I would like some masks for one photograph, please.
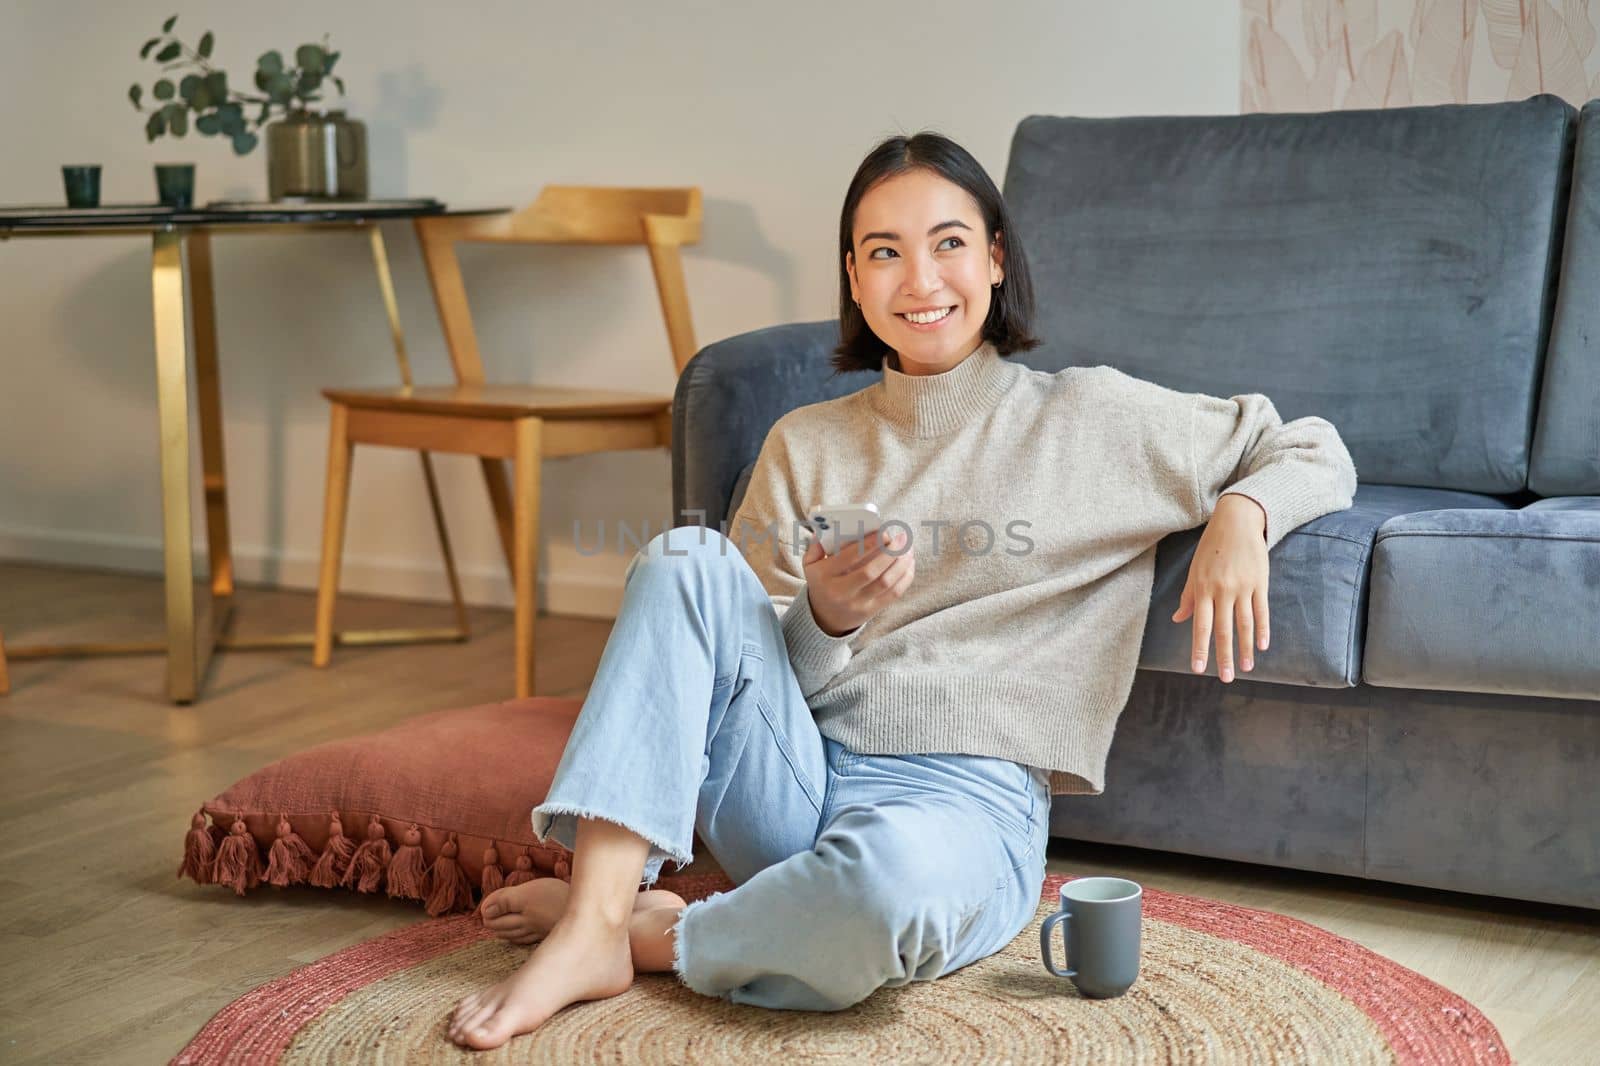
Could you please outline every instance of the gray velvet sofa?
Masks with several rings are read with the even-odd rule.
[[[1162,541],[1139,672],[1111,751],[1104,794],[1054,800],[1053,835],[1539,901],[1600,908],[1600,100],[1579,112],[1549,96],[1514,103],[1299,115],[1101,119],[1029,117],[1016,127],[1003,187],[1034,271],[1043,348],[1017,358],[1040,369],[1106,364],[1183,391],[1268,394],[1286,420],[1312,413],[1332,420],[1354,456],[1361,484],[1352,508],[1295,529],[1270,554],[1273,647],[1232,685],[1188,672],[1189,626],[1170,623],[1200,531],[1177,532]],[[837,324],[827,321],[766,328],[705,347],[680,375],[673,412],[673,495],[678,524],[721,525],[733,514],[766,431],[784,411],[870,386],[877,374],[832,375],[828,362]]]

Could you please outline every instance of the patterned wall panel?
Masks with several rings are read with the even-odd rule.
[[[1596,45],[1600,0],[1242,0],[1241,111],[1309,111],[1448,103],[1475,103],[1519,99],[1539,93],[1553,93],[1576,105],[1600,96],[1600,51]]]

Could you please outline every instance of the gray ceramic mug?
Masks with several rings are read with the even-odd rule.
[[[1142,886],[1132,881],[1110,877],[1085,877],[1064,884],[1059,888],[1060,910],[1046,918],[1041,928],[1041,950],[1045,967],[1053,975],[1071,979],[1082,995],[1088,998],[1109,998],[1121,995],[1133,984],[1138,975],[1141,944]],[[1067,969],[1056,969],[1052,957],[1052,931],[1060,924],[1065,941]]]

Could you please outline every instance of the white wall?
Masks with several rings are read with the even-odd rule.
[[[265,148],[245,157],[198,135],[148,144],[124,93],[154,70],[136,51],[175,9],[184,41],[215,31],[215,62],[248,85],[257,54],[332,35],[353,116],[369,124],[373,195],[432,195],[456,204],[526,204],[544,183],[699,184],[705,195],[704,241],[685,254],[699,344],[770,325],[836,315],[836,212],[860,157],[884,135],[934,127],[966,145],[1002,182],[1012,128],[1026,114],[1231,113],[1239,108],[1239,9],[1235,0],[1041,0],[1023,3],[620,4],[363,2],[196,5],[8,0],[0,14],[1,202],[61,203],[60,164],[101,162],[103,203],[153,201],[153,162],[196,161],[198,199],[265,197]],[[11,240],[0,252],[0,556],[159,571],[160,517],[148,237]],[[326,442],[325,385],[391,383],[396,370],[366,244],[356,234],[224,236],[214,240],[231,514],[240,580],[314,587]],[[464,249],[462,259],[491,378],[671,391],[671,364],[644,250]],[[608,615],[619,597],[623,554],[576,555],[572,528],[670,518],[670,465],[666,451],[550,460],[544,468],[542,583],[547,608]],[[344,588],[428,598],[446,595],[417,460],[397,451],[357,449]],[[474,461],[440,456],[437,463],[469,598],[507,604],[511,593]],[[420,380],[446,381],[448,363],[408,224],[386,224],[406,336]]]

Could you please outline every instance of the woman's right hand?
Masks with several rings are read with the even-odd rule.
[[[907,545],[907,533],[899,529],[889,530],[887,540],[878,530],[847,544],[833,556],[825,555],[819,540],[813,539],[802,560],[807,586],[807,594],[815,621],[826,635],[837,637],[856,629],[903,595],[914,577],[914,553]]]

